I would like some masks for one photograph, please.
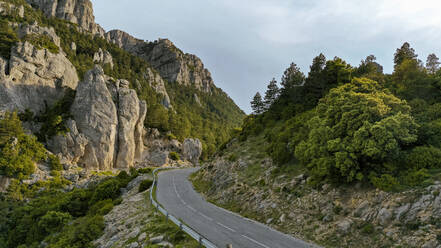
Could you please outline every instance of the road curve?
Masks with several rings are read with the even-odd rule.
[[[219,248],[225,248],[227,244],[232,244],[232,248],[292,248],[317,247],[277,231],[257,222],[247,219],[218,207],[205,201],[200,194],[195,191],[188,179],[189,175],[197,170],[197,168],[172,170],[160,172],[158,176],[157,200],[168,212],[184,222]]]

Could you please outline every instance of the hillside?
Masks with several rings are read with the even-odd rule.
[[[193,177],[194,185],[212,202],[267,224],[298,237],[329,247],[439,247],[441,234],[439,223],[441,216],[439,189],[441,174],[440,112],[441,94],[441,72],[438,59],[434,54],[430,55],[425,66],[407,42],[395,52],[393,74],[384,74],[374,56],[369,56],[355,68],[339,58],[328,60],[321,54],[314,59],[306,77],[294,63],[284,72],[280,90],[275,80],[270,82],[264,100],[258,93],[251,103],[255,113],[246,118],[241,129],[237,129],[234,137]]]

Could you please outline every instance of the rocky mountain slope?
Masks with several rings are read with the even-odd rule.
[[[245,216],[267,224],[281,231],[302,239],[328,247],[413,247],[436,248],[441,246],[439,238],[441,231],[439,223],[441,215],[441,181],[436,181],[433,185],[395,193],[385,192],[374,188],[360,185],[335,187],[331,184],[325,184],[318,188],[308,185],[308,176],[306,172],[295,168],[282,169],[266,155],[262,137],[249,139],[245,142],[232,141],[224,151],[204,166],[193,178],[194,186],[204,194],[209,201]]]

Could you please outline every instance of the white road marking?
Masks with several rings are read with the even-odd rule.
[[[213,221],[213,219],[202,213],[199,213],[200,215],[207,219],[211,221]]]
[[[188,208],[195,212],[196,212],[198,211],[189,205],[187,205]]]
[[[186,205],[185,200],[184,202],[177,190],[177,188],[175,182],[175,178],[173,175],[172,180],[174,187],[175,192],[178,198],[179,198],[183,205]]]
[[[233,232],[237,232],[235,230],[228,227],[229,226],[224,225],[221,223],[217,222],[217,224]]]
[[[245,235],[240,235],[255,243],[261,246],[267,248],[271,248],[267,246],[249,237]]]

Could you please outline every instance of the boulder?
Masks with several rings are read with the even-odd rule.
[[[199,159],[202,153],[202,144],[199,139],[194,139],[188,138],[184,140],[182,147],[182,154],[184,159],[189,161],[196,165],[199,163]]]
[[[337,224],[337,228],[339,232],[343,234],[347,234],[350,230],[351,227],[353,223],[352,220],[346,219],[344,220],[343,220],[338,223]]]
[[[71,111],[77,123],[79,131],[87,137],[88,143],[86,146],[84,155],[79,162],[89,169],[93,169],[108,170],[113,168],[118,119],[117,110],[112,100],[112,96],[107,88],[104,78],[104,73],[101,67],[97,66],[94,69],[87,72],[83,81],[79,84],[74,102],[71,108]]]
[[[169,152],[167,151],[159,151],[155,150],[157,151],[150,151],[148,156],[148,160],[154,165],[157,166],[161,166],[165,165],[169,163]]]

